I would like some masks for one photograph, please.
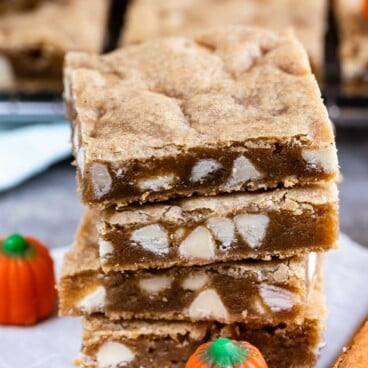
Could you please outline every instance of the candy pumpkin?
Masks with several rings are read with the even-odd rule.
[[[46,247],[37,240],[31,237],[23,237],[17,234],[14,234],[5,239],[0,239],[0,324],[11,325],[30,325],[51,315],[54,311],[56,300],[55,280],[53,266],[53,261]]]
[[[199,346],[193,355],[189,359],[186,364],[185,368],[255,368],[267,368],[267,364],[257,348],[245,341],[236,341],[221,337],[215,341],[206,343]]]
[[[363,14],[367,22],[368,20],[368,0],[362,0],[363,2]]]

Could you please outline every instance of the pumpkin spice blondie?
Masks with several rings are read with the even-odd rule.
[[[76,236],[75,243],[65,257],[59,286],[60,310],[61,315],[87,315],[95,313],[103,313],[111,319],[131,319],[131,318],[199,321],[208,320],[215,320],[226,323],[245,321],[250,325],[275,324],[287,321],[297,321],[303,313],[309,288],[320,265],[319,258],[314,255],[290,258],[283,260],[236,262],[221,262],[204,266],[182,267],[174,267],[162,270],[153,269],[122,272],[103,272],[100,265],[95,224],[85,220]],[[231,293],[228,292],[231,284]]]
[[[59,1],[42,1],[32,8],[22,12],[13,12],[0,15],[0,91],[18,90],[23,91],[62,90],[62,73],[64,54],[69,51],[77,50],[100,53],[102,50],[110,0],[61,0]]]
[[[215,323],[197,323],[153,321],[124,321],[114,322],[100,316],[92,316],[85,319],[83,323],[83,336],[82,351],[75,363],[78,368],[92,368],[112,366],[125,366],[129,368],[153,367],[184,368],[186,361],[199,345],[205,342],[214,340],[220,336],[238,340],[248,341],[259,348],[266,360],[269,368],[311,368],[315,367],[319,352],[320,343],[324,326],[325,309],[323,296],[320,290],[320,285],[316,284],[310,295],[302,323],[285,323],[275,326],[265,326],[258,328],[253,328],[241,323],[226,325]]]
[[[67,108],[67,116],[72,123],[74,152],[78,169],[79,186],[84,203],[102,207],[119,203],[124,205],[134,202],[160,201],[179,196],[190,196],[194,194],[215,195],[222,192],[251,191],[334,179],[338,172],[337,158],[332,126],[320,96],[320,91],[311,70],[305,50],[291,33],[276,34],[261,29],[239,26],[231,26],[210,31],[194,38],[164,38],[129,47],[101,56],[84,53],[69,53],[66,58],[64,96]]]
[[[321,183],[300,188],[280,189],[258,193],[241,193],[208,197],[194,197],[162,203],[123,207],[118,210],[111,208],[105,209],[99,214],[92,211],[87,212],[82,227],[92,222],[97,224],[100,262],[104,271],[122,271],[152,268],[166,268],[174,266],[188,266],[251,259],[269,260],[273,257],[284,258],[311,252],[320,252],[330,250],[336,246],[338,235],[338,206],[337,189],[335,183]]]
[[[365,16],[363,10],[363,0],[334,0],[335,10],[339,32],[340,43],[339,50],[343,84],[344,92],[349,95],[368,95],[368,16]]]
[[[297,37],[308,51],[313,70],[320,80],[323,74],[324,52],[324,38],[327,22],[327,9],[328,5],[326,0],[189,0],[177,0],[173,1],[159,0],[133,0],[128,7],[124,26],[122,30],[121,45],[138,43],[154,38],[170,36],[191,36],[212,27],[228,25],[247,25],[260,27],[276,31],[280,31],[289,27],[295,31]]]

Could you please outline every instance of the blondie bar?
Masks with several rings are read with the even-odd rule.
[[[122,32],[121,44],[125,45],[145,41],[149,39],[165,36],[190,36],[211,27],[239,24],[256,26],[278,31],[291,27],[295,30],[296,35],[306,48],[309,54],[314,71],[318,77],[322,76],[324,57],[324,37],[327,20],[327,0],[321,0],[187,0],[177,0],[173,1],[159,0],[132,0],[129,7]]]
[[[335,0],[335,10],[338,26],[340,33],[340,61],[344,88],[344,92],[349,95],[368,95],[368,19],[365,18],[363,12],[363,0]]]
[[[345,348],[335,364],[334,364],[333,368],[366,368],[368,365],[368,319],[366,319],[355,335],[352,339],[349,345]]]
[[[0,91],[15,90],[36,91],[43,90],[62,90],[62,71],[64,55],[67,51],[78,50],[93,52],[98,52],[102,50],[109,5],[109,0],[69,0],[67,1],[43,1],[37,6],[27,11],[18,13],[14,12],[0,15]]]
[[[100,267],[96,231],[91,223],[90,227],[83,225],[77,235],[75,243],[64,259],[61,280],[59,287],[60,311],[61,315],[80,315],[100,312],[112,319],[131,319],[131,318],[199,321],[204,320],[215,320],[227,323],[246,320],[249,324],[257,325],[267,323],[272,324],[298,320],[303,312],[309,286],[319,268],[319,258],[310,256],[296,257],[283,260],[236,262],[224,262],[204,266],[182,267],[174,267],[163,270],[146,270],[103,273]],[[228,292],[231,284],[231,293]]]
[[[314,368],[319,352],[319,345],[324,327],[325,310],[323,296],[318,288],[312,292],[302,323],[283,323],[277,326],[270,326],[259,328],[253,328],[240,323],[229,325],[213,323],[158,322],[146,321],[112,322],[105,318],[98,316],[89,317],[84,320],[84,328],[82,352],[76,362],[76,366],[80,368],[115,367],[123,366],[129,368],[163,367],[168,368],[184,368],[186,361],[199,345],[204,342],[213,340],[220,336],[241,340],[246,340],[257,346],[265,357],[269,368]]]
[[[334,179],[338,171],[337,159],[332,128],[305,51],[292,34],[288,32],[278,35],[268,31],[249,27],[233,26],[209,31],[195,38],[168,38],[155,40],[118,50],[110,54],[101,56],[84,53],[69,53],[66,58],[64,96],[67,108],[67,115],[73,126],[73,145],[78,169],[79,185],[84,202],[90,205],[127,204],[133,202],[146,202],[196,194],[213,195],[224,192],[264,189]]]
[[[242,260],[250,258],[268,260],[272,257],[283,258],[306,253],[326,251],[336,246],[338,234],[338,216],[337,189],[335,183],[317,184],[302,188],[278,189],[269,192],[233,194],[210,197],[195,197],[158,204],[139,206],[129,206],[117,211],[111,208],[102,211],[99,222],[97,212],[90,211],[86,213],[82,226],[88,228],[92,222],[98,223],[100,261],[104,271],[123,271],[150,268],[167,268],[173,266],[203,265],[215,262]]]

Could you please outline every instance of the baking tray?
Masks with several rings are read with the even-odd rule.
[[[325,74],[323,86],[323,96],[331,118],[337,126],[356,128],[368,128],[368,97],[352,98],[343,95],[341,86],[340,73],[340,67],[337,54],[338,38],[336,25],[331,8],[330,8],[328,19],[328,32],[326,33],[325,68]],[[0,123],[32,123],[52,121],[64,118],[64,114],[62,102],[60,94],[43,93],[39,94],[11,93],[2,93],[0,96]],[[127,1],[113,0],[109,18],[107,35],[104,50],[106,52],[113,50],[117,44],[122,26],[123,19],[123,15],[126,9]]]

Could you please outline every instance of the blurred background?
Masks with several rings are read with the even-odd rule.
[[[130,34],[124,34],[126,13],[132,3],[139,3],[145,0],[132,1],[127,8],[127,2],[122,0],[12,0],[0,0],[0,234],[19,232],[35,236],[52,248],[62,247],[71,243],[83,209],[76,191],[75,170],[72,166],[68,123],[64,119],[61,97],[62,83],[62,61],[65,53],[71,50],[81,50],[95,52],[108,52],[126,43],[140,42]],[[280,0],[277,10],[272,8],[274,1],[243,0],[246,15],[233,14],[230,3],[239,1],[221,1],[229,4],[203,15],[196,14],[196,4],[210,0],[182,1],[174,0],[159,10],[165,21],[161,30],[153,27],[149,36],[187,33],[186,22],[192,21],[198,27],[234,23],[247,23],[277,29],[293,27],[310,54],[313,67],[318,77],[324,99],[336,128],[337,143],[342,174],[341,191],[341,229],[354,240],[368,248],[368,53],[362,45],[368,45],[368,20],[364,16],[363,1],[350,0],[329,2],[321,0],[304,1]],[[170,5],[176,2],[182,4],[186,18],[172,12]]]

